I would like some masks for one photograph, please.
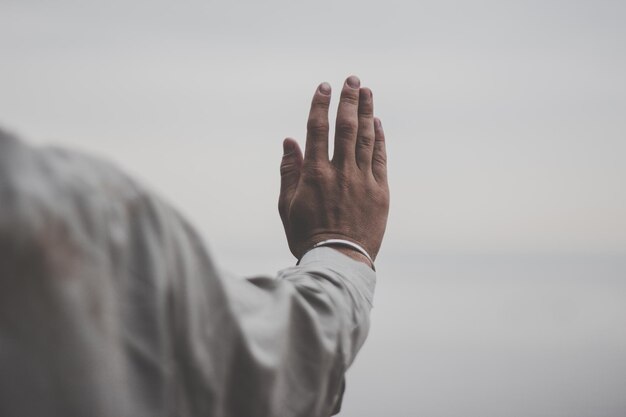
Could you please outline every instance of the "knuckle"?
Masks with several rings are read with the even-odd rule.
[[[386,197],[382,197],[375,200],[376,207],[377,206],[378,207],[380,211],[386,212],[388,210],[389,206],[389,199]]]
[[[307,131],[316,136],[326,135],[329,129],[329,125],[327,121],[316,119],[310,119],[307,124]]]
[[[343,94],[340,101],[347,104],[351,105],[358,106],[359,101],[358,94],[350,92],[348,92]]]
[[[387,160],[386,156],[383,154],[377,152],[377,153],[374,154],[373,159],[374,164],[377,164],[382,166],[386,166]]]
[[[313,101],[312,108],[320,110],[325,111],[329,109],[330,103],[330,99],[322,98],[317,97],[317,99]]]
[[[312,167],[303,176],[302,182],[305,186],[309,190],[314,192],[318,197],[318,198],[323,199],[325,194],[326,193],[333,188],[334,181],[328,170]]]
[[[362,178],[361,173],[356,166],[346,164],[339,168],[337,170],[335,177],[335,184],[339,186],[343,190],[347,193],[354,192],[358,188],[356,184],[361,184]]]
[[[360,117],[367,119],[372,119],[374,115],[373,110],[374,109],[368,108],[359,108],[359,113]]]
[[[317,181],[324,178],[328,175],[326,164],[324,164],[313,162],[309,162],[311,163],[306,164],[304,168],[305,175],[305,179]]]
[[[357,139],[357,147],[361,149],[365,149],[369,150],[372,146],[374,141],[374,138],[369,135],[360,135]]]
[[[346,119],[338,120],[336,124],[336,129],[337,131],[346,135],[353,135],[357,133],[357,128],[358,128],[356,120],[349,118],[351,119]]]
[[[384,209],[388,208],[389,204],[389,194],[387,189],[382,189],[377,186],[375,190],[370,195],[371,201],[373,202],[374,206],[380,209]]]

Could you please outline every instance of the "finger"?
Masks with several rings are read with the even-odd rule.
[[[358,129],[356,147],[356,159],[358,167],[362,170],[366,170],[369,172],[372,168],[372,161],[375,139],[375,135],[373,109],[373,99],[371,90],[367,88],[361,88],[359,97],[358,116]]]
[[[305,157],[305,163],[328,162],[328,133],[329,129],[328,112],[331,96],[331,88],[329,84],[325,82],[320,84],[313,97],[307,124],[307,133]]]
[[[359,93],[360,80],[355,76],[349,76],[345,83],[342,90],[337,114],[335,140],[333,162],[336,166],[341,167],[355,163],[355,148],[358,126],[358,115]]]
[[[380,119],[374,117],[375,134],[375,138],[372,162],[372,171],[377,182],[382,183],[386,183],[387,179],[387,159],[384,133]]]
[[[288,138],[283,141],[283,155],[280,166],[281,184],[279,198],[279,211],[281,218],[286,219],[288,209],[296,190],[299,181],[303,158],[300,148],[295,140]]]

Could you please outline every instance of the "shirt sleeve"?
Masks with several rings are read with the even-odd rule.
[[[259,382],[260,403],[267,397],[274,403],[266,405],[273,411],[270,415],[291,416],[327,416],[339,412],[344,386],[344,375],[368,335],[370,313],[376,277],[375,272],[365,264],[354,260],[331,248],[322,247],[310,251],[302,259],[299,265],[282,270],[277,278],[257,277],[242,281],[227,279],[228,295],[232,303],[236,320],[241,327],[243,348],[252,368],[244,371],[252,376],[262,369],[269,371]],[[271,387],[271,392],[265,392],[265,387]]]
[[[237,278],[217,270],[200,235],[175,209],[112,165],[86,155],[55,148],[35,148],[0,133],[0,336],[3,340],[0,355],[0,415],[59,416],[72,415],[153,417],[157,416],[320,417],[336,412],[341,399],[344,375],[367,336],[376,274],[367,266],[329,248],[316,248],[305,255],[298,266],[287,268],[274,277]]]

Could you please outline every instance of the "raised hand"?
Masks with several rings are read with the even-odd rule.
[[[389,204],[389,193],[387,179],[387,164],[384,134],[380,120],[374,117],[372,90],[360,87],[360,80],[355,76],[349,76],[342,89],[337,115],[333,159],[329,159],[328,151],[329,129],[328,111],[331,98],[331,86],[323,82],[314,93],[307,125],[306,147],[304,158],[297,142],[289,137],[283,141],[284,153],[281,164],[281,187],[278,206],[290,249],[298,259],[315,244],[326,239],[345,239],[361,245],[374,259],[378,253],[386,227]],[[343,248],[344,253],[359,259],[358,252],[352,253]]]

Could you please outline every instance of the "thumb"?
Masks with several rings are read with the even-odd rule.
[[[283,155],[280,166],[281,182],[279,201],[279,211],[282,218],[286,219],[287,210],[296,190],[299,181],[303,158],[302,153],[298,144],[294,139],[288,138],[283,141]]]

